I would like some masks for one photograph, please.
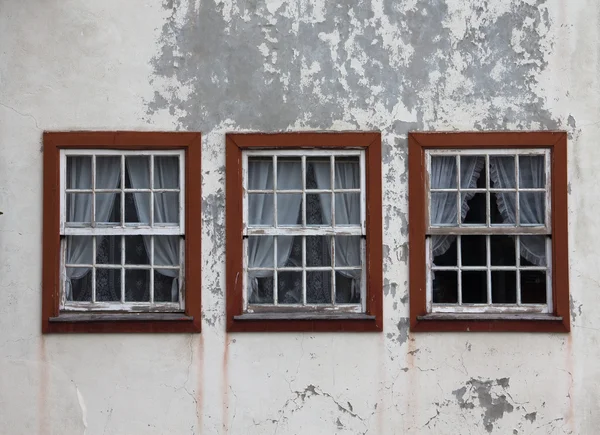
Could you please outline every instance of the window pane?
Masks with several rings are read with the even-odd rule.
[[[490,236],[491,262],[492,265],[505,266],[516,266],[515,244],[515,240],[514,236],[496,235]]]
[[[362,262],[361,245],[361,236],[335,236],[335,267],[342,267],[361,266]]]
[[[121,220],[121,193],[96,193],[96,214],[95,218],[97,223],[100,225],[119,225]]]
[[[273,161],[272,157],[248,157],[248,188],[251,190],[273,190]]]
[[[331,285],[332,275],[331,271],[306,271],[307,299],[307,303],[312,304],[330,304],[332,300],[331,297]]]
[[[179,214],[180,210],[179,203],[179,192],[164,192],[160,193],[154,193],[154,224],[179,224]]]
[[[533,271],[521,270],[520,274],[521,276],[521,302],[525,304],[533,304],[537,303],[544,304],[546,303],[546,271]]]
[[[125,187],[127,188],[142,189],[150,189],[150,156],[125,156],[126,170],[126,180]]]
[[[492,303],[507,304],[512,303],[516,303],[516,271],[491,271],[492,287]]]
[[[462,212],[461,210],[463,224],[481,225],[486,224],[486,193],[477,193],[473,195],[472,193],[462,193]]]
[[[359,156],[350,156],[348,157],[335,157],[335,189],[360,189],[360,175]]]
[[[443,236],[437,235],[431,237],[431,246],[433,257],[433,266],[457,266],[457,240],[456,236]]]
[[[279,226],[294,226],[302,224],[301,205],[302,207],[302,194],[287,194],[277,193],[277,217]]]
[[[306,157],[306,189],[331,189],[331,166],[329,157]]]
[[[180,266],[180,236],[154,236],[154,265],[161,265]]]
[[[486,266],[486,236],[482,235],[474,235],[472,236],[461,236],[461,248],[462,266]]]
[[[279,304],[300,304],[303,302],[302,289],[302,272],[284,271],[286,272],[278,272],[278,300]]]
[[[68,193],[66,195],[66,217],[67,222],[78,223],[91,223],[92,203],[92,195],[87,193],[80,194]]]
[[[331,194],[306,194],[306,221],[307,225],[330,225],[332,213],[331,206]]]
[[[466,304],[487,303],[487,273],[484,271],[462,271],[462,301]]]
[[[302,166],[300,157],[279,157],[277,161],[277,173],[278,171],[277,186],[277,190],[302,190]]]
[[[96,177],[95,181],[96,185],[96,189],[115,189],[120,188],[121,170],[121,156],[96,156]]]
[[[131,302],[148,302],[150,299],[150,270],[146,269],[130,269],[125,271],[125,300]]]
[[[302,267],[302,236],[277,236],[277,267]]]
[[[460,156],[461,178],[461,189],[486,188],[486,179],[485,156]]]
[[[154,269],[154,302],[178,302],[179,298],[179,269]]]
[[[66,239],[67,246],[66,259],[66,264],[92,264],[93,254],[93,240],[91,236],[67,236]]]
[[[432,225],[448,225],[457,226],[457,211],[456,204],[458,193],[451,192],[453,193],[431,192],[431,203],[430,212]]]
[[[519,182],[520,188],[545,188],[545,173],[544,156],[539,155],[537,156],[529,156],[523,155],[519,157]]]
[[[335,196],[336,203],[335,204],[335,222],[336,226],[351,225],[360,225],[360,213],[361,209],[360,198],[360,193],[336,193]]]
[[[331,265],[331,237],[327,236],[306,236],[306,265],[310,267],[329,266]]]
[[[97,242],[96,249],[96,264],[121,264],[121,236],[108,235],[110,236],[100,236],[96,238]]]
[[[146,264],[150,264],[149,258],[146,249],[143,236],[136,235],[134,236],[125,236],[125,264],[134,264],[139,265]]]
[[[546,236],[520,236],[520,256],[521,266],[546,266],[547,263],[546,258]]]
[[[67,156],[66,161],[66,172],[67,176],[66,183],[67,189],[92,189],[92,171],[91,156]]]
[[[150,225],[150,193],[125,193],[125,223],[137,223],[146,225]]]
[[[248,291],[248,301],[252,304],[274,304],[274,279],[271,271],[271,275],[265,276],[254,276],[256,275],[249,276]]]
[[[248,194],[248,220],[250,226],[274,226],[274,207],[273,194]]]
[[[179,156],[154,156],[154,189],[174,189],[179,188]]]
[[[457,175],[456,174],[456,156],[431,156],[431,162],[430,185],[432,189],[452,188],[456,188]]]
[[[458,301],[457,271],[441,271],[437,270],[432,272],[433,282],[433,303],[457,303]]]
[[[515,160],[513,156],[490,156],[490,188],[516,188],[515,165]]]
[[[516,192],[504,192],[500,193],[496,192],[491,192],[490,197],[491,225],[507,224],[514,225],[516,217]]]
[[[67,279],[65,283],[66,289],[66,299],[69,301],[84,301],[91,302],[92,298],[92,273],[90,268],[66,268]]]
[[[336,271],[335,275],[336,283],[336,304],[344,304],[349,303],[356,304],[361,302],[361,270],[349,270],[347,271]]]
[[[274,268],[274,236],[248,236],[248,267],[253,268]]]
[[[545,192],[520,192],[520,221],[521,225],[543,225],[545,221]]]
[[[96,271],[96,300],[99,302],[112,302],[121,300],[121,275],[122,269],[110,269],[98,268]]]

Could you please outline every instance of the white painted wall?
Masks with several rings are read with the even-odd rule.
[[[345,100],[349,115],[332,121],[329,129],[381,129],[385,146],[392,147],[384,164],[385,245],[385,332],[377,334],[225,334],[224,329],[224,263],[222,194],[224,155],[224,132],[247,129],[222,112],[217,126],[203,132],[204,201],[203,238],[203,333],[198,335],[41,335],[42,130],[95,129],[173,130],[187,127],[181,120],[203,95],[193,94],[193,84],[158,72],[152,63],[166,43],[163,25],[170,22],[185,30],[187,16],[203,6],[217,10],[228,23],[240,16],[245,23],[264,18],[276,23],[286,14],[301,22],[311,21],[335,48],[347,42],[335,40],[335,31],[318,27],[326,18],[322,1],[268,1],[251,13],[245,2],[203,0],[189,9],[140,0],[0,1],[0,211],[0,340],[0,434],[355,434],[589,434],[598,433],[600,401],[600,274],[596,243],[600,238],[600,197],[597,193],[600,126],[600,5],[594,0],[509,0],[497,2],[474,22],[476,2],[449,0],[446,26],[459,43],[466,29],[484,25],[517,4],[537,5],[548,11],[549,28],[526,28],[525,34],[543,34],[543,64],[534,73],[534,91],[559,127],[569,132],[569,227],[573,326],[571,334],[409,334],[406,327],[408,267],[401,254],[406,241],[405,152],[395,148],[407,135],[394,121],[414,122],[416,114],[401,104],[390,110],[375,101],[367,112]],[[460,74],[470,61],[452,55],[444,88],[436,88],[435,77],[422,89],[433,97],[420,109],[424,129],[474,129],[488,102],[496,107],[527,109],[520,100],[469,100],[460,97],[468,85]],[[416,54],[385,25],[386,12],[373,0],[373,15],[383,17],[378,35],[401,73],[405,59]],[[157,93],[170,93],[187,102],[188,106],[147,110]],[[313,113],[304,110],[296,122],[276,129],[311,129]],[[303,70],[305,92],[319,92],[309,85],[318,68],[309,62]],[[355,51],[349,64],[360,70],[370,62]],[[509,128],[549,128],[530,121],[508,123]],[[416,0],[398,2],[398,14],[419,6]],[[512,32],[511,49],[523,50],[519,32]]]

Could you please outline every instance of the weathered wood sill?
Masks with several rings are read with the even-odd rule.
[[[99,313],[63,313],[56,317],[49,317],[49,323],[67,323],[90,322],[137,322],[141,321],[156,322],[176,322],[187,321],[192,322],[194,318],[183,313]]]
[[[418,321],[539,321],[562,322],[563,318],[562,317],[549,314],[491,314],[443,313],[432,313],[416,317]]]
[[[363,320],[375,321],[376,317],[373,315],[354,313],[328,313],[324,314],[312,313],[291,313],[247,313],[240,315],[234,316],[234,320],[239,321],[254,321],[277,320],[356,320],[365,321]]]

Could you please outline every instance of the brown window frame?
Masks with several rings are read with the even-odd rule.
[[[377,132],[309,132],[299,133],[268,133],[226,134],[226,311],[228,332],[279,331],[317,332],[322,331],[382,331],[383,323],[382,295],[383,291],[382,270],[382,206],[381,135]],[[366,247],[367,292],[366,313],[341,315],[309,314],[288,315],[283,320],[281,314],[243,314],[243,289],[241,277],[243,273],[243,220],[242,187],[242,157],[244,150],[257,149],[279,150],[284,149],[360,149],[365,150],[366,184],[366,226],[367,230]]]
[[[409,255],[410,267],[410,330],[416,332],[447,331],[511,331],[534,332],[570,332],[568,261],[567,156],[567,133],[560,131],[547,132],[411,132],[408,137],[409,149],[409,234],[410,250]],[[425,151],[429,149],[472,149],[475,148],[489,149],[518,148],[547,148],[551,154],[552,280],[553,314],[531,316],[516,314],[497,315],[489,314],[435,314],[427,313],[426,300],[426,245],[427,187],[425,157]]]
[[[44,132],[43,137],[43,240],[42,333],[101,333],[152,332],[159,333],[174,332],[187,333],[200,332],[201,326],[201,134],[191,132],[145,132],[123,131],[106,132],[86,131]],[[60,248],[61,244],[60,227],[60,149],[145,150],[185,150],[185,156],[185,255],[185,311],[181,313],[112,313],[90,312],[60,313]]]

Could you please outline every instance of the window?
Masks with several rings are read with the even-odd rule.
[[[380,136],[376,133],[288,133],[284,134],[231,134],[227,136],[227,321],[229,331],[284,330],[381,330],[381,161]]]
[[[517,330],[564,331],[569,329],[566,194],[566,134],[559,132],[541,133],[412,133],[409,140],[410,200],[410,272],[411,324],[412,330]]]
[[[70,133],[44,133],[45,172],[44,177],[44,287],[43,332],[145,331],[168,332],[199,331],[200,319],[199,231],[197,225],[200,221],[200,135],[193,133],[114,133],[72,132]]]

